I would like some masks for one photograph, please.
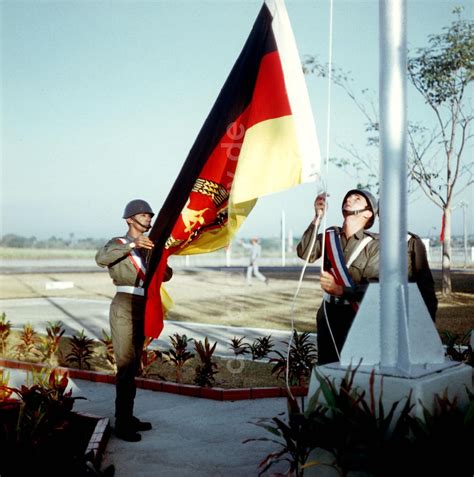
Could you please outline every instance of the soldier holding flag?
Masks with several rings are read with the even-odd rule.
[[[323,302],[317,313],[317,329],[318,365],[339,361],[339,356],[349,330],[357,311],[358,307],[370,282],[378,281],[379,273],[379,243],[377,235],[366,231],[373,225],[377,211],[377,202],[371,193],[365,190],[353,189],[346,193],[342,203],[342,212],[344,219],[342,227],[330,227],[325,232],[325,250],[320,281],[323,292]],[[298,257],[313,262],[322,255],[323,234],[317,234],[319,223],[326,209],[326,194],[319,194],[315,201],[315,217],[303,235],[297,247]],[[310,247],[315,239],[314,247]]]
[[[140,369],[142,351],[145,338],[144,330],[145,298],[144,284],[149,253],[155,245],[145,234],[151,227],[151,223],[154,213],[147,202],[137,198],[126,205],[123,215],[128,227],[127,233],[123,236],[113,238],[96,253],[96,262],[100,267],[107,267],[117,292],[112,301],[109,315],[113,346],[117,369],[116,375],[115,430],[117,437],[130,442],[136,442],[142,439],[139,431],[151,430],[151,423],[141,421],[133,415],[133,410],[136,391],[135,377]],[[170,280],[173,271],[168,266],[164,281]]]

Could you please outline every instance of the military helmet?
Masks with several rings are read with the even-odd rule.
[[[123,218],[126,219],[140,213],[149,213],[153,218],[154,214],[149,204],[145,201],[140,199],[136,199],[129,202],[124,209]]]
[[[369,209],[374,213],[367,223],[364,228],[369,229],[373,225],[376,216],[378,212],[378,203],[372,193],[366,190],[362,189],[350,189],[345,195],[342,202],[341,206],[342,210],[345,202],[349,195],[358,194],[363,196],[367,200]]]

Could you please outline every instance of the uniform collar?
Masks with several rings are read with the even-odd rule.
[[[358,240],[362,240],[365,236],[365,233],[363,227],[351,236],[354,237]],[[340,227],[338,231],[339,233],[339,235],[343,235],[347,238],[345,235],[342,227]]]

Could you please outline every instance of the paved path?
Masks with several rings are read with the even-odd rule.
[[[273,438],[272,434],[251,423],[262,417],[271,418],[286,411],[286,399],[274,398],[237,401],[217,401],[138,389],[135,404],[136,415],[153,423],[153,430],[142,433],[142,440],[137,443],[130,443],[119,440],[112,434],[108,443],[102,465],[102,470],[112,464],[116,467],[115,477],[157,477],[246,477],[258,475],[258,465],[267,454],[278,449],[277,444],[260,441],[243,444],[244,439],[268,437]],[[113,404],[116,390],[112,385],[73,379],[73,395],[88,398],[74,402],[74,410],[88,412],[101,417],[108,417],[113,425]],[[24,381],[24,372],[11,370],[12,376],[10,384],[17,385]],[[272,470],[285,471],[285,465]]]

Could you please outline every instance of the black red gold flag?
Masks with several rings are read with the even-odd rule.
[[[283,0],[265,0],[247,40],[200,132],[149,234],[155,245],[148,268],[146,285],[147,299],[145,322],[145,335],[157,338],[163,329],[163,309],[160,292],[168,257],[173,254],[193,254],[210,252],[226,246],[231,240],[260,197],[319,178],[320,155],[314,122],[301,64],[290,23]]]

